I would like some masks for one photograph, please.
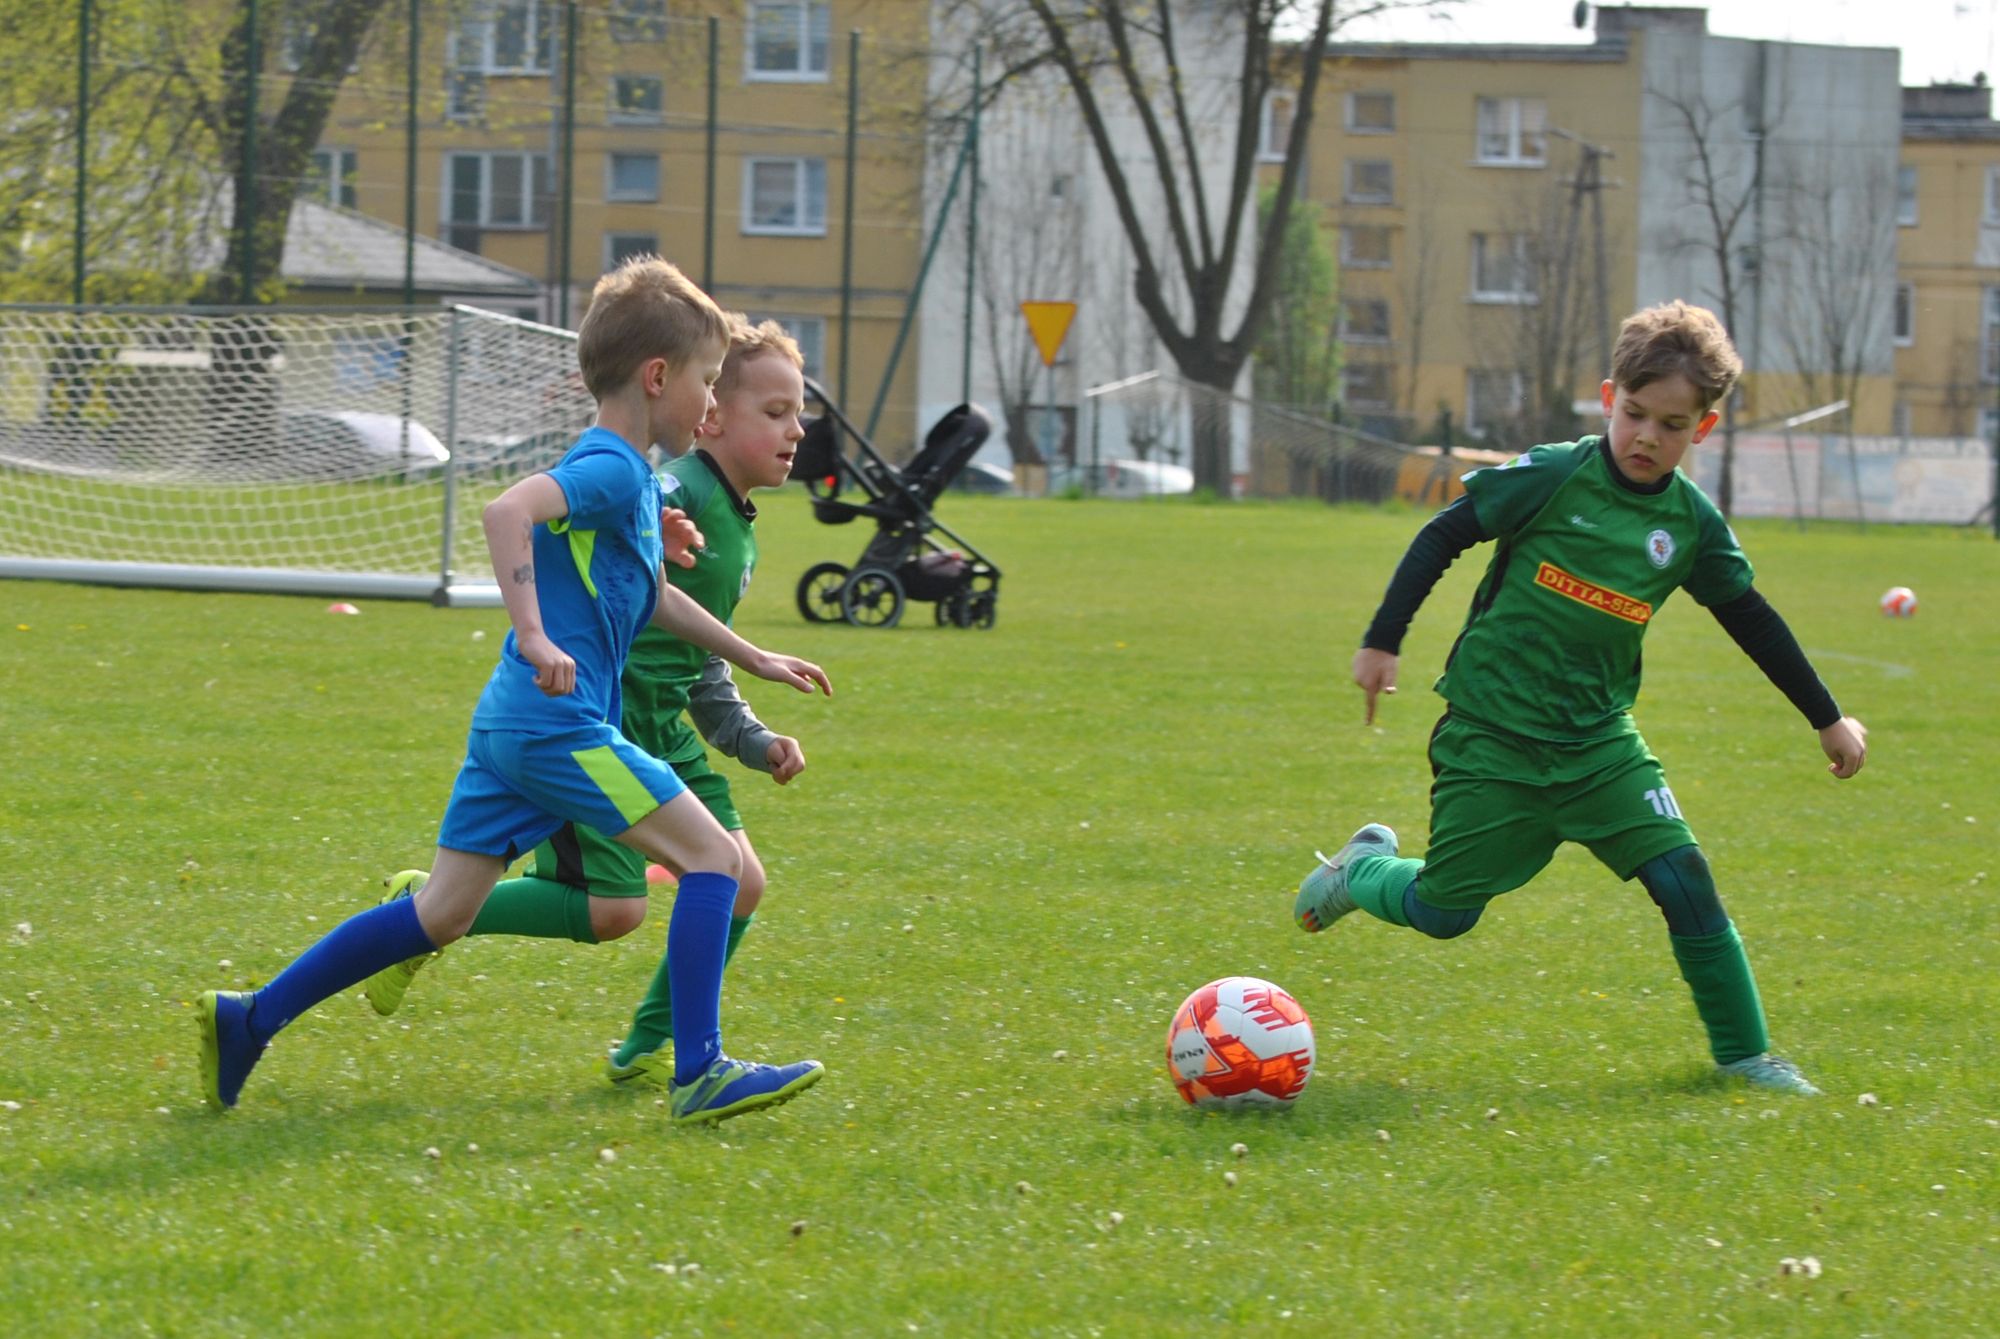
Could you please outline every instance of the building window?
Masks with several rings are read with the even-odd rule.
[[[548,0],[489,0],[475,5],[452,34],[452,64],[455,70],[517,75],[546,74],[552,67],[553,36],[559,8]]]
[[[1989,385],[2000,383],[2000,287],[1986,287],[1983,295],[1981,333],[1981,378],[1983,383]]]
[[[1483,164],[1518,166],[1542,166],[1546,160],[1546,104],[1543,100],[1514,97],[1496,98],[1477,98],[1476,162]]]
[[[1525,380],[1521,372],[1513,369],[1493,370],[1476,369],[1468,371],[1464,423],[1469,434],[1483,437],[1522,413],[1526,403]]]
[[[606,197],[609,202],[653,202],[659,200],[660,180],[660,160],[657,154],[613,153],[608,155]]]
[[[1393,202],[1393,164],[1386,160],[1362,160],[1348,159],[1345,165],[1344,201],[1353,204],[1388,204]]]
[[[1340,259],[1343,265],[1356,269],[1385,269],[1391,266],[1390,230],[1387,226],[1348,225],[1341,228]]]
[[[1918,169],[1914,164],[1901,164],[1898,170],[1897,222],[1899,226],[1912,227],[1918,224],[1918,201],[1917,197]]]
[[[1351,135],[1377,135],[1394,133],[1395,125],[1395,103],[1393,94],[1386,91],[1352,91],[1347,95],[1346,128]]]
[[[1348,406],[1356,408],[1381,409],[1389,407],[1392,400],[1392,368],[1385,364],[1349,364],[1342,369],[1342,398]]]
[[[477,252],[482,229],[528,230],[546,228],[550,215],[551,184],[549,155],[512,152],[452,153],[445,157],[445,241],[460,248]]]
[[[1274,89],[1266,92],[1260,116],[1258,159],[1264,162],[1282,162],[1286,160],[1296,106],[1296,95],[1291,89]]]
[[[817,316],[763,312],[749,313],[749,318],[753,324],[774,319],[797,342],[804,360],[803,375],[818,381],[824,377],[825,359],[826,318]]]
[[[803,0],[752,0],[748,24],[746,78],[755,81],[823,81],[828,79],[829,61],[830,5]]]
[[[745,160],[742,232],[749,234],[780,235],[824,235],[826,231],[826,167],[824,158],[750,158]]]
[[[1914,285],[1910,283],[1898,282],[1895,287],[1893,307],[1893,334],[1894,344],[1899,347],[1908,347],[1914,344],[1914,310],[1915,306]]]
[[[667,22],[665,0],[613,0],[610,16],[610,36],[617,43],[663,42],[667,35]]]
[[[307,198],[352,209],[357,207],[358,151],[344,148],[321,148],[311,153],[309,174],[301,186],[301,194]]]
[[[1988,226],[2000,226],[2000,166],[1992,166],[1987,169],[1983,223]]]
[[[1515,303],[1534,302],[1537,297],[1534,278],[1529,262],[1529,238],[1527,234],[1490,234],[1474,233],[1472,237],[1472,300],[1478,302]]]
[[[612,81],[610,120],[615,123],[632,124],[657,124],[663,119],[664,103],[663,78],[655,76],[621,76]]]
[[[1379,344],[1388,342],[1390,338],[1390,308],[1387,299],[1346,299],[1341,308],[1340,338],[1345,342]]]
[[[1899,399],[1894,402],[1892,408],[1891,433],[1895,437],[1907,442],[1912,435],[1912,419],[1911,406],[1905,401]]]
[[[607,271],[616,268],[627,259],[641,255],[657,255],[659,251],[657,233],[609,232],[604,237],[604,267]]]

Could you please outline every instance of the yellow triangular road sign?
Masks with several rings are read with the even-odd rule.
[[[1020,306],[1045,367],[1052,367],[1077,310],[1077,303],[1068,301],[1022,301]]]

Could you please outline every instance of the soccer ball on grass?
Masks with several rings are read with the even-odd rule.
[[[1233,976],[1212,981],[1191,993],[1176,1012],[1165,1044],[1169,1073],[1185,1101],[1205,1109],[1288,1108],[1307,1085],[1316,1054],[1311,1022],[1296,1000],[1280,987],[1255,977]]]
[[[1917,597],[1910,588],[1903,586],[1896,586],[1887,591],[1881,598],[1879,603],[1882,613],[1886,616],[1902,618],[1914,615],[1918,606]]]

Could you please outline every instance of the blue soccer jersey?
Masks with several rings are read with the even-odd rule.
[[[645,457],[613,432],[593,426],[549,473],[563,489],[569,512],[563,519],[535,527],[532,538],[537,596],[545,633],[576,665],[576,690],[562,697],[548,697],[534,684],[534,668],[521,655],[511,630],[473,716],[473,729],[564,730],[583,722],[620,722],[622,715],[619,679],[633,640],[655,612],[663,551],[659,527],[663,493]]]

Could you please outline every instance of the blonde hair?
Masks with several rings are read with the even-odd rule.
[[[726,345],[731,335],[731,325],[718,305],[675,266],[655,255],[635,255],[599,279],[592,292],[590,305],[578,329],[577,357],[584,383],[594,398],[601,400],[624,386],[647,360],[663,357],[676,372],[703,348]]]
[[[768,319],[754,325],[742,313],[728,313],[731,328],[729,346],[714,392],[719,397],[733,389],[746,363],[771,354],[784,358],[794,367],[803,370],[804,358],[798,343],[778,322]]]
[[[1711,408],[1727,395],[1743,370],[1743,364],[1726,330],[1712,311],[1677,300],[1641,310],[1623,321],[1613,352],[1612,380],[1622,389],[1635,391],[1675,374],[1685,376],[1702,397],[1704,409]]]

